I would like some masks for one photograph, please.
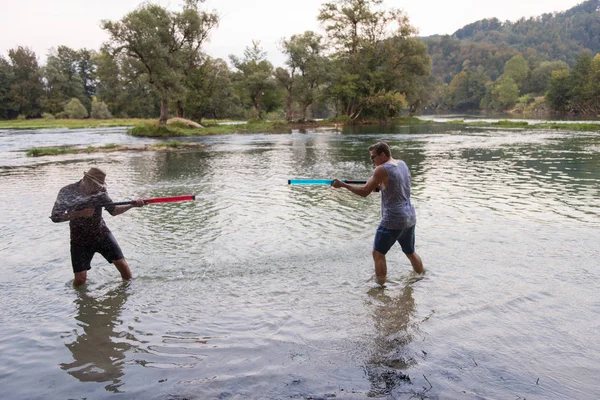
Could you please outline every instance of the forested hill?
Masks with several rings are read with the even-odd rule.
[[[438,82],[449,83],[453,76],[463,70],[466,60],[472,66],[480,66],[493,81],[502,74],[505,62],[520,52],[531,65],[543,61],[564,61],[572,67],[584,51],[589,51],[593,56],[600,52],[600,0],[588,0],[564,12],[548,13],[527,19],[523,18],[514,22],[509,21],[501,22],[497,18],[485,19],[466,25],[450,36],[432,36],[421,39],[428,45],[433,64],[432,74]]]

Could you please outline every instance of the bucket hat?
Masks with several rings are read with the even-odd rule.
[[[87,172],[84,172],[84,176],[88,178],[98,185],[102,187],[106,187],[105,179],[106,175],[106,173],[100,169],[95,167],[91,167]]]

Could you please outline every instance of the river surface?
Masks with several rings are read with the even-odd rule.
[[[415,128],[371,127],[362,131],[311,131],[280,135],[237,135],[190,138],[202,147],[172,151],[132,151],[27,158],[24,150],[41,146],[100,146],[113,143],[141,146],[155,140],[129,137],[124,129],[0,131],[0,317],[0,383],[2,398],[19,399],[426,399],[600,399],[600,135],[596,133],[436,127],[422,126]],[[53,224],[48,217],[60,187],[79,180],[91,165],[107,170],[108,191],[113,200],[195,194],[197,201],[149,205],[105,220],[120,243],[135,278],[123,284],[116,269],[97,254],[84,289],[72,288],[68,223]],[[371,246],[380,215],[379,193],[364,198],[326,186],[288,186],[288,178],[326,178],[367,179],[373,170],[367,147],[380,139],[390,143],[394,156],[406,161],[413,174],[413,201],[418,214],[415,246],[428,272],[417,277],[397,245],[388,254],[388,284],[382,289],[373,281]]]

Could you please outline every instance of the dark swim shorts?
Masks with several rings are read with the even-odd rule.
[[[116,240],[112,234],[108,234],[103,238],[96,242],[88,246],[82,246],[71,243],[71,258],[73,270],[74,273],[90,270],[91,268],[91,261],[95,253],[99,253],[106,259],[108,263],[124,258],[123,254]]]
[[[396,241],[401,245],[402,251],[406,254],[411,254],[415,252],[414,248],[415,242],[415,224],[412,227],[404,229],[389,229],[379,226],[375,236],[373,249],[385,255]]]

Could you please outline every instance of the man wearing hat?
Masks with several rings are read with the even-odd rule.
[[[105,179],[107,174],[99,168],[91,167],[84,175],[80,181],[66,186],[60,190],[53,208],[51,218],[53,222],[70,221],[71,256],[74,278],[73,285],[78,286],[84,284],[87,278],[87,271],[91,268],[90,263],[95,253],[100,253],[109,263],[113,263],[119,271],[123,279],[129,280],[132,276],[129,266],[116,240],[102,218],[102,209],[104,204],[113,203],[107,193]],[[133,207],[143,207],[144,201],[138,198],[133,205],[105,206],[106,210],[114,216],[124,213]]]

